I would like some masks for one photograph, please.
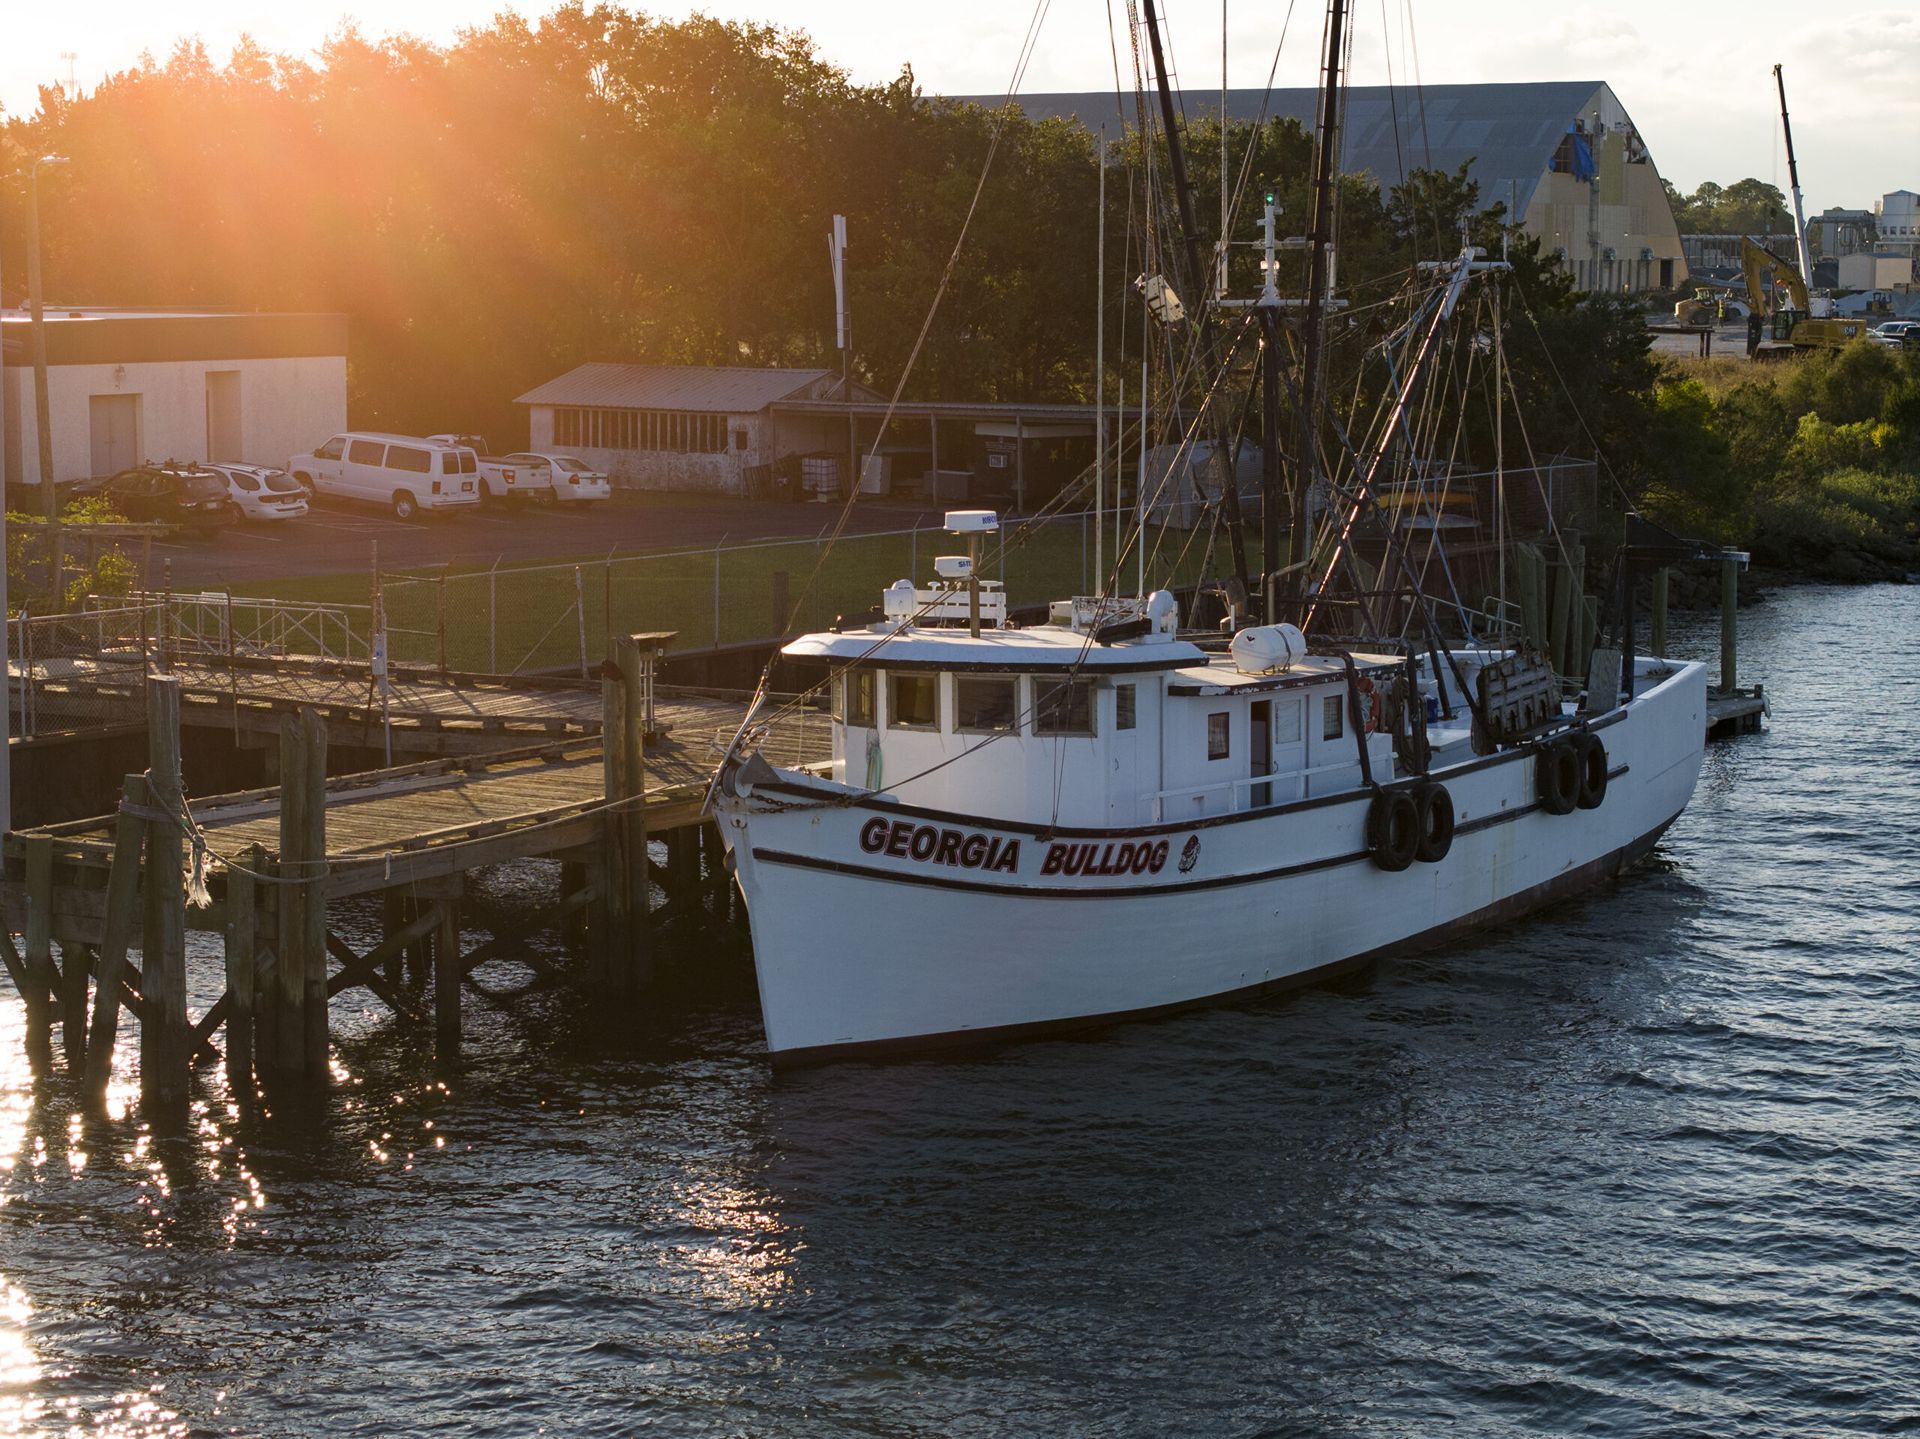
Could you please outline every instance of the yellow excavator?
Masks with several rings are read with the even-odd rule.
[[[1867,333],[1869,327],[1865,318],[1840,318],[1831,313],[1832,301],[1823,296],[1812,298],[1796,266],[1767,248],[1743,236],[1740,249],[1750,308],[1748,351],[1751,358],[1772,358],[1798,350],[1820,348],[1839,349]]]
[[[1800,350],[1820,348],[1839,349],[1867,333],[1868,325],[1864,318],[1842,319],[1834,314],[1832,299],[1824,295],[1809,297],[1812,263],[1784,86],[1783,66],[1772,67],[1777,88],[1788,167],[1799,262],[1798,266],[1743,236],[1740,253],[1751,309],[1748,324],[1748,353],[1751,358],[1771,358]],[[1771,331],[1769,342],[1762,325]]]

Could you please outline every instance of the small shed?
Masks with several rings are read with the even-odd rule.
[[[746,494],[746,472],[792,456],[820,455],[843,465],[848,448],[847,422],[812,416],[774,416],[770,408],[780,402],[842,399],[843,379],[828,369],[681,366],[590,362],[517,397],[529,410],[529,450],[573,453],[608,473],[616,487]],[[881,398],[856,382],[851,391],[858,402]]]
[[[278,465],[346,426],[347,320],[340,314],[133,310],[46,306],[44,313],[53,476],[56,483],[112,474],[148,460],[232,461]],[[7,484],[37,485],[41,480],[30,319],[24,309],[0,312],[0,412],[4,417],[0,454]]]

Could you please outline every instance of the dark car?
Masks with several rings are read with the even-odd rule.
[[[131,521],[157,522],[205,530],[222,527],[236,518],[225,476],[197,464],[149,463],[119,473],[96,485],[87,487],[84,492],[105,498],[121,514]]]

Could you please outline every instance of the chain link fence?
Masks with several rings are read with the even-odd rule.
[[[925,583],[937,554],[964,552],[964,543],[935,526],[843,537],[829,549],[824,536],[569,563],[435,574],[382,575],[381,584],[389,663],[478,673],[589,672],[606,653],[609,634],[673,631],[673,649],[703,649],[766,641],[799,631],[824,628],[838,617],[862,623],[878,608],[884,588],[903,577]],[[1015,607],[1099,590],[1093,514],[1073,513],[1022,525],[996,536],[982,554],[981,576],[1003,581]],[[1156,584],[1191,584],[1218,563],[1203,539],[1183,536],[1153,559],[1148,573]],[[1111,568],[1115,536],[1108,533],[1101,558]],[[1132,558],[1122,589],[1131,588]]]

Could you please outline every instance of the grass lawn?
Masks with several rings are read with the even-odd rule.
[[[590,664],[606,654],[608,632],[676,631],[675,648],[705,648],[823,627],[839,615],[862,621],[888,585],[905,576],[928,581],[935,553],[964,553],[960,540],[925,530],[916,536],[852,536],[839,541],[814,577],[822,548],[813,540],[654,556],[560,560],[511,568],[449,567],[444,580],[388,580],[384,586],[391,658],[395,664],[437,664],[443,613],[447,666],[458,670],[501,673],[574,667],[579,663],[584,608],[585,651]],[[1006,581],[1013,604],[1032,604],[1094,589],[1091,522],[1073,516],[1009,535],[1004,552],[997,542],[984,548],[984,577]],[[369,577],[362,573],[284,579],[238,588],[236,593],[300,602],[367,606]],[[1175,564],[1184,536],[1170,535],[1153,570],[1156,583],[1190,583],[1200,575],[1205,538],[1196,540]],[[780,574],[793,612],[790,624],[774,613]],[[364,643],[367,615],[363,607],[350,612],[354,631]]]

